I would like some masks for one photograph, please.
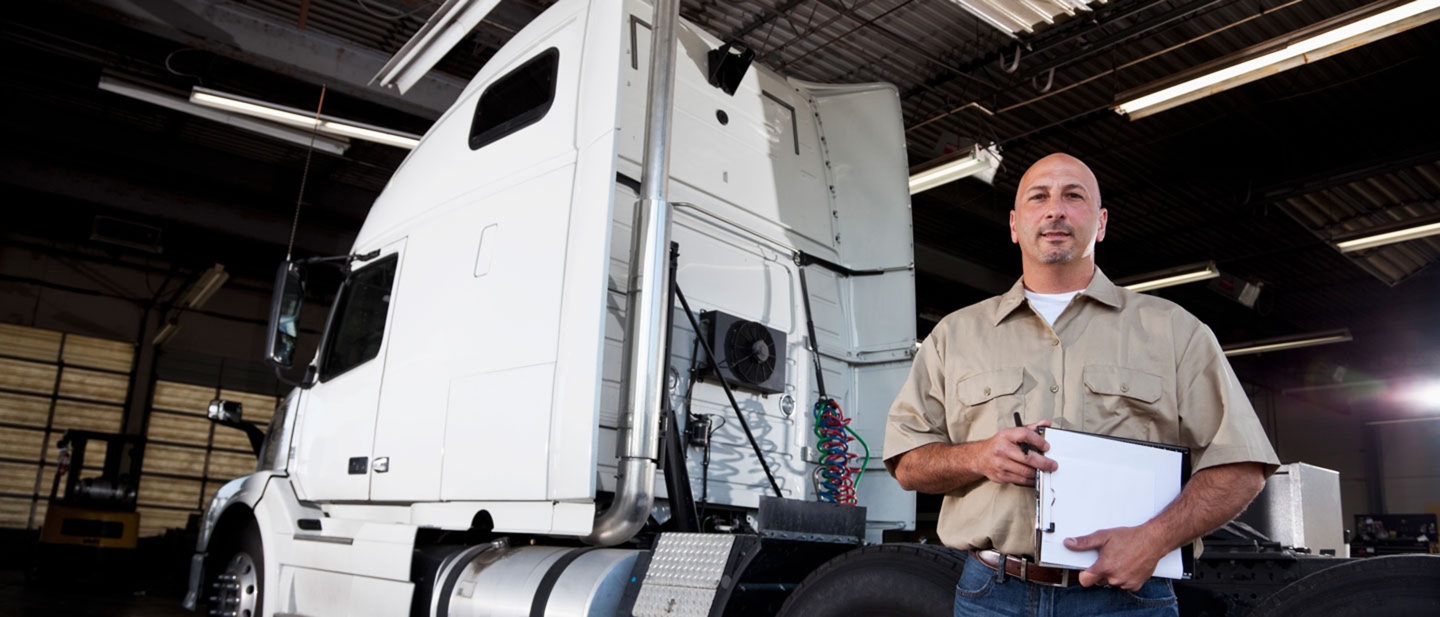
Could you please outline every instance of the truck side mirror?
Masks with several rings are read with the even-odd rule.
[[[218,424],[235,428],[240,430],[246,434],[254,453],[259,456],[263,448],[266,433],[252,422],[242,421],[243,405],[239,402],[216,399],[211,401],[208,407],[207,414],[210,420]]]
[[[288,260],[280,265],[276,280],[267,334],[266,349],[266,362],[278,368],[287,369],[293,366],[299,331],[299,320],[303,306],[305,286],[302,267]]]
[[[242,419],[243,405],[239,402],[216,399],[211,401],[208,407],[208,416],[210,420],[223,425],[234,425],[240,423]]]

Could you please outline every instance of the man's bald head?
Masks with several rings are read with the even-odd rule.
[[[1017,188],[1015,203],[1019,203],[1030,186],[1044,177],[1060,172],[1073,177],[1085,185],[1084,187],[1089,193],[1094,206],[1098,208],[1102,206],[1098,181],[1092,170],[1084,162],[1069,154],[1058,152],[1046,156],[1033,163],[1022,177]]]
[[[1095,244],[1104,239],[1109,214],[1100,204],[1098,181],[1087,165],[1069,154],[1057,153],[1042,158],[1029,168],[1020,181],[1010,219],[1011,240],[1020,245],[1026,282],[1030,289],[1044,293],[1059,293],[1083,288],[1093,274]]]

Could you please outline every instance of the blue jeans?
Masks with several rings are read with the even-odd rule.
[[[1178,605],[1171,581],[1160,578],[1151,578],[1135,593],[1118,588],[1084,587],[1078,586],[1056,587],[1032,583],[1008,575],[1003,582],[996,582],[996,571],[972,555],[968,559],[957,588],[954,610],[955,617],[1057,617],[1101,615],[1120,615],[1142,617],[1178,616]]]

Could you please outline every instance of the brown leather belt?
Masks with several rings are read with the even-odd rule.
[[[1077,570],[1040,566],[1023,557],[1004,555],[992,550],[972,550],[972,554],[980,561],[998,572],[1000,561],[1004,560],[1004,574],[1034,583],[1062,587],[1079,584]]]

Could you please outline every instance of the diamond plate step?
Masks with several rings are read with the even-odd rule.
[[[731,554],[735,537],[724,534],[666,533],[660,536],[653,553],[633,611],[634,617],[704,617],[709,615]]]

